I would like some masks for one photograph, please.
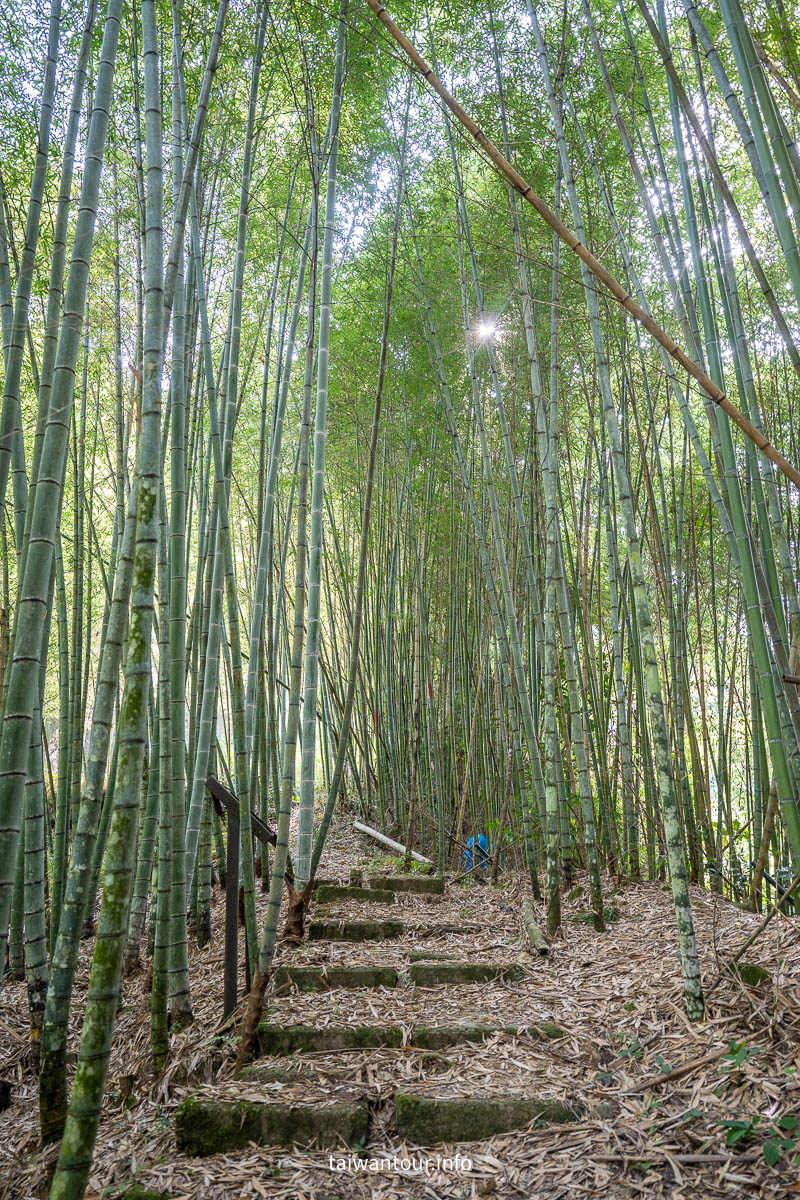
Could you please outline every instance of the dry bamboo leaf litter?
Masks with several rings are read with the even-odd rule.
[[[614,1197],[722,1198],[737,1194],[785,1198],[798,1178],[791,1166],[768,1167],[761,1152],[761,1132],[728,1149],[723,1121],[760,1115],[762,1124],[800,1110],[800,955],[796,922],[776,918],[746,956],[769,970],[772,982],[758,994],[727,976],[713,993],[707,1022],[694,1028],[684,1018],[670,898],[659,884],[630,886],[612,898],[619,916],[603,936],[571,918],[582,911],[581,901],[564,903],[564,934],[545,961],[525,951],[519,916],[523,880],[507,878],[500,889],[478,884],[450,884],[443,898],[398,892],[391,916],[407,924],[402,938],[388,942],[310,943],[278,953],[280,964],[377,964],[407,970],[410,952],[448,960],[524,964],[524,980],[425,988],[387,989],[284,994],[270,999],[272,1019],[284,1023],[400,1025],[412,1043],[415,1025],[475,1022],[526,1027],[548,1019],[559,1023],[567,1036],[553,1043],[505,1035],[436,1052],[407,1048],[304,1054],[313,1077],[287,1083],[256,1084],[232,1079],[232,1040],[215,1037],[222,1011],[222,937],[224,898],[215,898],[212,945],[191,954],[195,1024],[173,1037],[170,1065],[157,1082],[148,1074],[149,1014],[144,973],[126,982],[88,1195],[137,1181],[179,1197],[230,1200],[257,1195],[272,1200],[417,1197]],[[256,1148],[196,1160],[176,1153],[171,1122],[176,1107],[186,1095],[315,1103],[360,1096],[382,1105],[399,1082],[405,1091],[428,1096],[553,1096],[581,1104],[586,1115],[578,1124],[505,1134],[460,1147],[472,1164],[469,1172],[332,1170],[329,1151]],[[39,1198],[57,1150],[36,1148],[36,1082],[28,1069],[25,984],[10,983],[0,999],[1,1074],[16,1084],[0,1142],[0,1195],[11,1200]],[[691,890],[702,962],[710,977],[762,920],[695,888]],[[346,881],[351,866],[369,867],[373,851],[347,828],[336,828],[319,873]],[[77,1048],[92,945],[83,945],[70,1024],[70,1052]],[[387,1127],[374,1154],[436,1157],[444,1148],[403,1147]],[[347,900],[328,906],[337,919],[375,917],[380,906]],[[462,935],[431,932],[444,926],[476,926]]]

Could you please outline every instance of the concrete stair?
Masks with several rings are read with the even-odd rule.
[[[322,1147],[332,1147],[344,1144],[351,1145],[367,1137],[369,1116],[366,1102],[337,1102],[322,1104],[290,1104],[273,1101],[240,1101],[197,1099],[189,1097],[182,1102],[175,1114],[176,1145],[179,1151],[194,1156],[223,1153],[245,1148],[252,1142],[261,1145],[289,1145],[297,1143]]]
[[[307,935],[310,941],[345,941],[358,942],[372,940],[383,940],[401,937],[406,930],[402,921],[355,920],[326,918],[310,921],[307,926]]]
[[[189,1155],[227,1154],[251,1145],[327,1148],[384,1144],[389,1136],[419,1146],[475,1141],[536,1123],[547,1125],[579,1120],[581,1111],[559,1099],[528,1095],[484,1096],[466,1080],[455,1089],[466,1094],[436,1096],[436,1073],[448,1048],[480,1043],[498,1036],[533,1038],[542,1041],[564,1037],[564,1031],[553,1022],[528,1022],[521,1026],[477,1020],[409,1025],[405,1007],[403,1023],[377,1020],[372,1024],[330,1022],[320,999],[320,1023],[288,1022],[281,1015],[281,997],[289,992],[318,993],[339,989],[394,989],[397,995],[410,988],[445,989],[520,981],[528,975],[521,964],[461,960],[455,955],[431,955],[415,950],[404,953],[405,962],[387,966],[379,961],[382,951],[375,947],[375,963],[282,963],[274,973],[276,1006],[259,1025],[260,1060],[243,1070],[239,1078],[247,1093],[236,1099],[237,1082],[216,1098],[205,1094],[186,1098],[175,1113],[176,1148]],[[409,926],[398,920],[338,916],[326,907],[337,902],[392,904],[398,892],[426,898],[444,895],[444,877],[416,875],[371,875],[368,888],[360,887],[360,876],[346,885],[327,881],[316,889],[316,901],[327,906],[307,923],[308,944],[324,954],[325,943],[380,942],[412,933],[441,936],[461,926]],[[345,1053],[340,1066],[327,1060],[317,1071],[314,1055],[373,1050],[382,1052],[379,1076],[350,1068]],[[422,1067],[423,1079],[410,1080],[407,1057]]]
[[[324,964],[320,966],[282,966],[276,969],[274,976],[276,987],[280,989],[291,986],[302,992],[321,992],[339,988],[352,989],[387,987],[397,987],[399,980],[398,971],[392,967],[370,966],[342,966]]]
[[[176,1147],[183,1153],[199,1156],[231,1152],[253,1143],[265,1146],[303,1145],[316,1148],[361,1144],[369,1139],[372,1115],[379,1101],[376,1093],[325,1102],[284,1102],[277,1100],[186,1098],[175,1114]],[[420,1145],[470,1142],[531,1125],[543,1126],[579,1121],[583,1113],[580,1107],[554,1098],[463,1096],[438,1097],[418,1094],[411,1090],[397,1090],[381,1101],[381,1129],[385,1132],[388,1124],[402,1141]],[[254,1068],[241,1077],[255,1083],[261,1078]]]
[[[445,881],[444,877],[411,874],[396,876],[373,875],[369,877],[369,889],[387,889],[393,892],[405,892],[423,895],[443,895],[445,887]]]

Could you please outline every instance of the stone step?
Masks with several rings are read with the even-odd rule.
[[[436,924],[426,926],[420,925],[409,926],[407,932],[414,935],[418,940],[431,939],[437,939],[445,936],[456,935],[460,937],[472,934],[479,934],[485,932],[485,926],[474,924],[469,924],[437,922]]]
[[[237,1081],[259,1083],[265,1085],[275,1084],[298,1085],[305,1085],[307,1090],[330,1086],[332,1081],[349,1081],[353,1073],[353,1068],[346,1063],[342,1067],[334,1068],[324,1063],[318,1063],[313,1059],[305,1059],[294,1056],[287,1058],[275,1058],[259,1060],[242,1068],[237,1075]],[[360,1094],[355,1099],[363,1099]]]
[[[262,1055],[279,1056],[289,1056],[297,1053],[323,1051],[327,1052],[348,1049],[367,1049],[387,1047],[401,1047],[403,1038],[403,1030],[398,1026],[346,1026],[276,1025],[266,1019],[259,1025],[259,1042]]]
[[[261,1055],[278,1057],[307,1052],[323,1051],[327,1052],[347,1049],[402,1048],[404,1029],[400,1026],[342,1026],[280,1025],[272,1023],[267,1017],[259,1026],[259,1040]],[[481,1042],[498,1034],[513,1036],[526,1036],[540,1040],[555,1039],[565,1036],[563,1029],[551,1022],[544,1022],[539,1025],[526,1027],[490,1025],[486,1024],[420,1025],[413,1029],[409,1038],[409,1047],[425,1050],[438,1050],[465,1043]]]
[[[252,1142],[261,1145],[313,1144],[319,1147],[333,1147],[345,1144],[352,1145],[366,1138],[368,1133],[368,1107],[366,1102],[339,1102],[324,1104],[294,1104],[269,1101],[246,1101],[216,1100],[188,1097],[179,1106],[175,1114],[176,1145],[180,1152],[197,1156],[225,1153],[247,1147]]]
[[[374,903],[394,904],[395,892],[382,888],[366,888],[359,886],[344,886],[325,884],[318,887],[315,894],[317,902],[321,904],[334,901],[351,899]]]
[[[421,1145],[443,1142],[450,1143],[474,1141],[523,1127],[536,1120],[544,1125],[564,1123],[579,1120],[580,1112],[558,1100],[515,1098],[486,1098],[464,1097],[436,1098],[397,1092],[395,1100],[398,1135],[403,1139]]]
[[[279,1083],[284,1084],[297,1084],[302,1082],[314,1084],[319,1083],[319,1076],[312,1061],[293,1058],[265,1061],[258,1061],[245,1066],[237,1073],[237,1080],[245,1082],[253,1082],[265,1084]]]
[[[595,920],[595,914],[591,911],[584,911],[573,914],[568,919],[573,923],[593,924]],[[606,924],[613,924],[619,920],[619,913],[616,907],[612,906],[608,906],[603,909],[603,919]]]
[[[410,1044],[418,1048],[428,1050],[439,1050],[464,1043],[481,1042],[499,1034],[510,1036],[524,1036],[540,1040],[556,1039],[565,1036],[564,1031],[553,1022],[544,1022],[539,1025],[526,1027],[479,1024],[459,1024],[439,1026],[417,1026],[411,1033]]]
[[[140,1184],[135,1184],[117,1196],[117,1200],[173,1200],[172,1193],[168,1193],[158,1190],[147,1188]]]
[[[445,881],[444,877],[411,874],[409,875],[390,876],[374,875],[369,877],[369,888],[380,889],[388,889],[395,892],[407,892],[419,894],[433,894],[440,895],[444,893]]]
[[[310,921],[307,928],[309,940],[357,941],[374,940],[383,940],[402,936],[404,929],[403,922],[388,920],[383,921],[326,919]]]
[[[218,1100],[202,1097],[187,1097],[175,1112],[176,1147],[180,1152],[195,1156],[222,1154],[246,1148],[250,1144],[272,1146],[297,1144],[325,1148],[362,1143],[369,1137],[369,1106],[366,1097],[322,1103],[288,1103],[271,1100]],[[553,1099],[518,1097],[485,1097],[463,1096],[439,1098],[397,1091],[393,1097],[398,1137],[418,1145],[475,1141],[524,1127],[535,1120],[539,1126],[573,1122],[581,1118],[581,1107]],[[149,1200],[159,1194],[144,1190],[131,1192],[131,1200]]]
[[[454,985],[487,982],[500,979],[517,981],[525,977],[525,970],[518,964],[501,964],[466,962],[416,962],[409,966],[409,975],[413,983],[423,987],[433,987],[441,985]]]
[[[360,966],[312,965],[308,966],[278,967],[275,971],[274,976],[276,986],[294,985],[300,992],[320,992],[338,988],[349,989],[388,987],[392,988],[398,986],[398,971],[393,967]]]
[[[312,892],[316,893],[319,887],[328,886],[340,886],[341,882],[341,878],[331,877],[315,877],[312,888]]]

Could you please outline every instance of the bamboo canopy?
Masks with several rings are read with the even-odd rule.
[[[768,458],[800,489],[800,472],[748,419],[729,399],[699,365],[690,358],[673,338],[640,306],[534,190],[456,100],[394,21],[379,0],[366,0],[369,6],[381,22],[447,107],[481,147],[502,176],[538,213],[563,242],[583,261],[591,272],[617,300],[685,370],[758,448]]]

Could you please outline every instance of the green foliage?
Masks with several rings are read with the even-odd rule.
[[[722,1120],[718,1123],[726,1130],[726,1145],[731,1146],[751,1139],[758,1133],[766,1133],[766,1138],[762,1145],[763,1156],[768,1165],[774,1166],[786,1155],[791,1155],[800,1149],[800,1118],[794,1115],[786,1114],[774,1122],[769,1122],[757,1114],[751,1118]]]
[[[614,1040],[622,1045],[618,1052],[619,1059],[632,1059],[637,1060],[641,1059],[643,1052],[643,1048],[641,1042],[637,1036],[625,1030],[617,1032],[613,1036]]]
[[[720,1069],[726,1071],[736,1070],[745,1065],[752,1059],[763,1052],[761,1047],[749,1047],[745,1042],[739,1043],[732,1040]]]

